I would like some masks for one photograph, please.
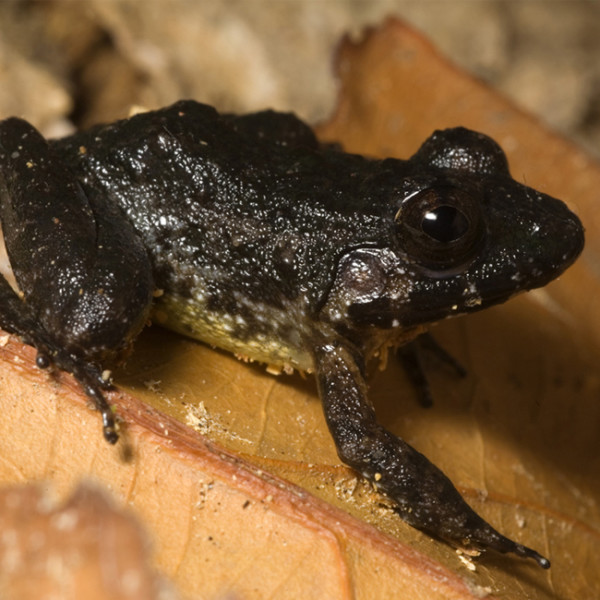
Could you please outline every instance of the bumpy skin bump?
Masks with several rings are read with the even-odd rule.
[[[53,364],[74,373],[102,412],[106,439],[116,441],[115,422],[101,391],[108,386],[100,374],[108,364],[118,362],[146,320],[155,286],[163,291],[154,304],[154,320],[174,330],[268,364],[315,371],[328,424],[342,460],[369,479],[396,503],[397,511],[408,523],[457,546],[511,552],[549,566],[547,558],[499,534],[467,505],[445,475],[418,452],[379,424],[367,396],[363,365],[383,346],[406,344],[421,334],[430,322],[504,302],[515,293],[547,284],[573,262],[583,248],[583,230],[577,218],[560,202],[513,181],[503,152],[491,138],[462,128],[435,132],[410,160],[371,160],[319,145],[310,128],[292,115],[268,111],[244,116],[220,115],[211,107],[185,100],[172,106],[48,143],[28,124],[15,118],[0,123],[0,215],[22,298],[0,279],[0,324],[38,348],[38,366]]]

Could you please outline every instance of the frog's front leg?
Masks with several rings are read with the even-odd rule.
[[[541,567],[549,568],[550,562],[533,550],[510,540],[494,529],[470,508],[448,478],[423,455],[383,427],[377,422],[374,410],[368,399],[362,358],[353,346],[341,338],[333,342],[323,342],[314,348],[316,374],[325,416],[341,460],[359,472],[395,502],[397,511],[407,523],[455,546],[480,550],[492,549],[502,553],[510,552],[535,559]]]
[[[147,320],[154,285],[150,263],[144,247],[125,218],[114,204],[90,188],[85,193],[73,174],[63,165],[60,157],[31,125],[21,119],[11,118],[0,123],[0,217],[9,259],[20,291],[15,293],[4,279],[0,283],[0,327],[18,335],[38,350],[37,366],[44,367],[54,365],[73,374],[102,415],[105,438],[112,443],[117,439],[114,417],[102,391],[110,387],[106,369],[119,362]]]

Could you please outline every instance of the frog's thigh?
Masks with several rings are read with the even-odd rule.
[[[86,195],[75,177],[35,128],[21,119],[11,118],[0,123],[0,216],[5,234],[6,246],[19,287],[30,309],[37,315],[41,328],[54,339],[59,349],[75,348],[84,357],[102,362],[105,356],[127,344],[141,328],[149,310],[153,285],[150,263],[143,245],[117,207],[91,188]]]
[[[72,264],[86,256],[92,247],[95,234],[93,218],[87,200],[76,179],[61,162],[59,157],[51,152],[46,141],[32,125],[20,119],[10,118],[0,123],[0,212],[7,250],[19,285],[26,297],[45,284],[42,280],[46,280],[50,285],[52,279],[59,275],[67,260]]]

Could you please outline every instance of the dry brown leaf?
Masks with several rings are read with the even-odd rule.
[[[505,533],[549,556],[554,563],[549,573],[513,557],[486,555],[471,572],[451,549],[410,528],[396,518],[381,499],[339,462],[324,422],[313,382],[297,376],[271,377],[260,366],[242,364],[230,356],[153,328],[142,335],[128,368],[116,378],[122,390],[112,397],[127,426],[124,445],[108,448],[100,434],[100,424],[69,377],[61,374],[57,385],[32,367],[34,352],[9,340],[1,351],[0,481],[8,483],[46,478],[64,493],[83,476],[93,477],[135,508],[153,536],[157,564],[187,595],[211,598],[231,593],[240,598],[452,598],[503,597],[536,599],[598,597],[600,590],[596,566],[600,545],[599,379],[596,368],[600,327],[593,300],[597,288],[598,220],[593,211],[594,194],[600,187],[600,168],[575,148],[445,61],[421,37],[394,20],[356,44],[345,43],[337,56],[342,87],[336,117],[319,129],[323,139],[342,141],[347,149],[377,155],[409,156],[434,129],[462,124],[489,133],[506,148],[515,177],[569,202],[586,223],[588,243],[582,259],[558,283],[486,312],[438,326],[433,332],[468,368],[470,376],[461,382],[441,370],[431,376],[437,403],[429,412],[420,408],[396,364],[372,378],[371,395],[382,421],[442,467],[481,514]]]
[[[57,598],[61,600],[151,600],[155,599],[168,600],[176,597],[157,577],[150,564],[147,540],[132,515],[116,508],[103,492],[90,485],[81,485],[67,501],[59,506],[42,485],[31,484],[0,489],[0,598],[20,600],[38,600],[42,598]]]

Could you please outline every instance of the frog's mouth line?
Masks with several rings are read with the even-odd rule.
[[[423,290],[420,294],[411,296],[409,303],[413,308],[400,319],[403,327],[410,327],[442,320],[448,318],[478,312],[487,308],[506,302],[519,294],[542,288],[559,276],[575,262],[581,251],[581,246],[573,254],[558,270],[548,272],[540,271],[533,280],[533,275],[526,276],[522,279],[532,278],[531,285],[523,286],[517,281],[513,281],[511,286],[499,291],[492,281],[488,290],[480,283],[469,290],[469,283],[462,286],[466,293],[461,294],[455,290],[440,290],[438,294],[439,302],[433,305],[429,290]],[[445,301],[443,300],[459,297],[457,302]]]

